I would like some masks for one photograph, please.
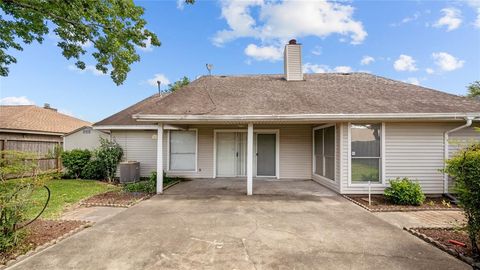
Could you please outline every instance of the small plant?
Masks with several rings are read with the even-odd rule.
[[[16,246],[22,239],[24,233],[18,229],[26,225],[27,219],[26,214],[31,206],[33,190],[42,185],[44,180],[51,177],[48,173],[38,177],[35,172],[38,160],[34,158],[31,154],[27,153],[11,151],[7,152],[3,151],[0,156],[0,248],[0,252],[5,252]],[[25,178],[6,183],[6,177],[12,175],[25,175],[28,174],[30,178]]]
[[[105,175],[108,181],[108,182],[112,182],[115,176],[116,171],[118,165],[121,160],[123,155],[123,151],[120,145],[116,141],[103,138],[100,138],[100,147],[96,151],[96,158],[101,160],[102,164],[105,171]]]
[[[434,201],[430,200],[427,204],[432,207],[436,205],[435,204]]]
[[[448,208],[451,208],[451,203],[446,201],[445,199],[442,199],[442,205]]]
[[[385,197],[391,202],[395,204],[404,205],[422,205],[425,199],[425,196],[419,184],[410,180],[410,179],[406,177],[401,179],[397,178],[394,180],[390,180],[390,187],[387,187],[384,192]]]
[[[63,166],[67,169],[68,174],[73,176],[78,179],[81,175],[83,170],[86,165],[90,160],[92,155],[90,151],[88,150],[75,149],[70,151],[66,151],[61,154]]]
[[[148,180],[134,183],[129,183],[124,185],[124,191],[129,192],[138,192],[151,193],[155,193],[156,191],[156,180],[157,176],[156,172],[152,172]]]

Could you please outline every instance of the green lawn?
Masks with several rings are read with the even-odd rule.
[[[51,192],[51,197],[48,205],[41,217],[44,218],[54,218],[59,217],[65,208],[82,200],[91,196],[113,190],[119,190],[119,187],[98,181],[88,180],[72,180],[68,179],[66,180],[51,180],[46,183]],[[27,214],[30,217],[34,217],[41,209],[47,197],[47,192],[44,188],[33,191],[32,205]],[[0,193],[4,190],[13,187],[14,181],[21,181],[19,180],[8,180],[5,186],[0,186]]]

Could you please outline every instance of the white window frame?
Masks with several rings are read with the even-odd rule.
[[[167,156],[166,161],[167,165],[166,172],[173,173],[187,173],[198,172],[198,129],[196,128],[190,128],[192,129],[180,130],[173,130],[174,131],[195,131],[195,169],[193,170],[171,170],[170,167],[170,144],[171,130],[168,130],[167,143]]]
[[[324,179],[333,182],[337,182],[339,177],[337,175],[337,159],[336,161],[337,155],[337,130],[336,123],[332,124],[328,124],[319,126],[313,128],[312,133],[312,174],[322,179]],[[315,146],[315,131],[319,129],[323,129],[334,126],[334,178],[336,179],[331,179],[316,173],[316,167]],[[325,161],[323,158],[323,169],[325,175]],[[323,146],[324,144],[324,135],[323,137]]]
[[[368,181],[364,182],[352,182],[351,172],[352,174],[351,163],[352,159],[351,152],[351,132],[352,124],[371,124],[380,123],[380,122],[366,121],[361,121],[363,122],[348,123],[348,131],[347,135],[348,139],[347,147],[348,151],[348,187],[368,187]],[[379,182],[371,182],[370,187],[386,187],[385,170],[385,162],[386,158],[385,151],[385,122],[381,122],[381,129],[380,148],[381,157],[380,158],[380,177]]]

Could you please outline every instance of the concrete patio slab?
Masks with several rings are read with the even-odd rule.
[[[233,196],[246,195],[247,187],[247,183],[245,178],[217,178],[215,179],[197,179],[180,183],[166,190],[163,194],[170,195],[203,196],[232,195]],[[265,179],[254,179],[253,186],[253,195],[260,195],[285,196],[293,196],[297,197],[302,196],[337,196],[337,193],[311,180],[301,180],[293,179],[289,180]]]
[[[390,224],[339,196],[249,196],[230,196],[188,197],[176,195],[157,195],[97,224],[13,266],[11,270],[31,269],[259,269],[472,269],[466,264]]]

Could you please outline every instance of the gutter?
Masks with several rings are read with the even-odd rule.
[[[466,122],[465,124],[444,132],[444,164],[449,158],[449,143],[448,145],[449,134],[460,130],[471,126],[473,121],[474,117],[467,117],[465,118]],[[444,194],[448,197],[452,197],[448,192],[448,175],[445,171],[444,174]],[[447,164],[443,165],[446,166],[446,165]]]
[[[457,112],[459,113],[386,113],[356,114],[288,114],[280,115],[276,114],[264,115],[169,115],[147,114],[135,114],[131,117],[139,122],[158,121],[165,123],[170,122],[183,123],[181,122],[200,121],[202,120],[210,122],[235,121],[247,122],[254,121],[291,121],[306,122],[314,120],[329,120],[333,121],[338,120],[364,120],[368,119],[383,120],[391,120],[395,119],[408,120],[418,119],[429,120],[457,120],[471,117],[480,116],[480,112],[464,113]]]

